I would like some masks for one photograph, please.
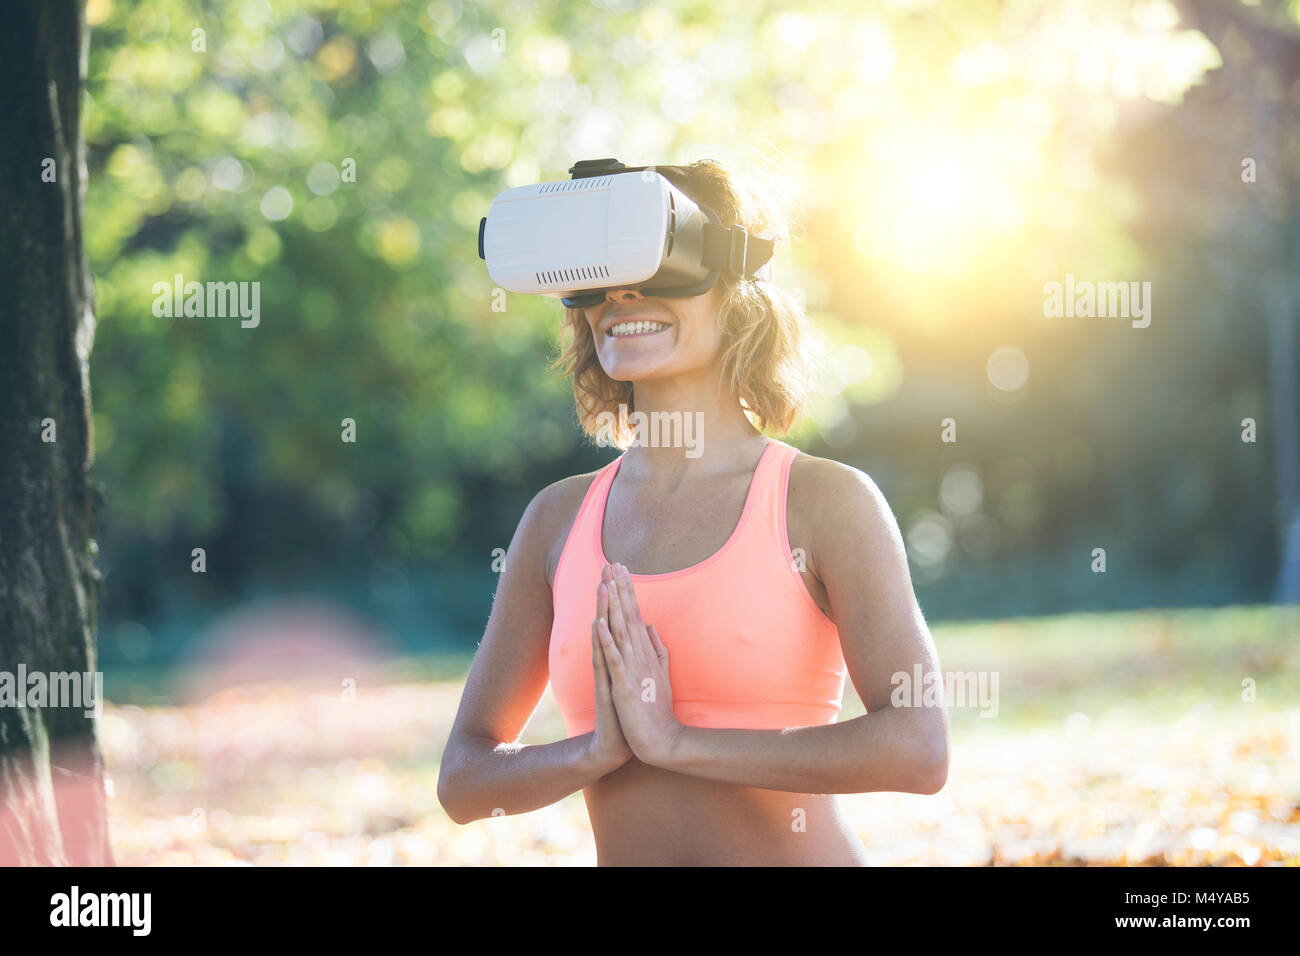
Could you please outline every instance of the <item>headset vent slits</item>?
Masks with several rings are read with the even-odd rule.
[[[535,273],[535,277],[539,285],[563,285],[575,281],[596,278],[608,278],[609,274],[608,266],[600,265],[586,265]]]
[[[582,189],[596,189],[607,188],[612,180],[611,176],[554,182],[540,184],[539,193],[552,193]]]

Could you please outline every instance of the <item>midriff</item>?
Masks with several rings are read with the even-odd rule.
[[[869,863],[866,851],[844,817],[835,795],[794,793],[746,787],[673,772],[633,759],[583,790],[596,843],[598,865],[811,866],[863,866]]]

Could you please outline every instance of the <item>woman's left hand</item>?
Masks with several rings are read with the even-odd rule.
[[[612,572],[600,586],[605,589],[608,606],[607,619],[597,625],[610,675],[612,696],[624,736],[636,757],[646,764],[659,765],[666,761],[683,726],[674,715],[670,682],[668,652],[654,628],[643,623],[630,575],[622,564],[614,564]]]

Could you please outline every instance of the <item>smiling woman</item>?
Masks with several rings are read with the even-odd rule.
[[[556,363],[571,376],[581,425],[590,436],[612,435],[624,453],[597,472],[564,479],[539,492],[521,519],[440,767],[439,798],[455,822],[534,810],[582,789],[591,818],[599,864],[861,865],[866,851],[844,819],[833,794],[882,790],[935,793],[946,781],[949,732],[943,701],[891,704],[893,675],[937,672],[935,647],[917,605],[897,523],[873,481],[854,468],[808,455],[761,432],[787,432],[808,397],[809,327],[793,298],[774,284],[740,270],[689,296],[652,295],[639,288],[607,288],[596,303],[565,310],[572,341]],[[785,240],[779,217],[714,161],[655,169],[692,200],[715,211],[722,226]],[[567,737],[553,743],[523,746],[516,741],[550,680],[564,716]],[[630,427],[632,413],[698,421],[702,441],[692,454]],[[845,679],[851,677],[868,713],[837,725]]]
[[[671,317],[655,310],[654,301],[717,314],[717,322],[684,323],[685,334],[697,328],[709,339],[701,344],[706,349],[725,343],[719,368],[758,427],[787,431],[812,392],[808,325],[793,297],[772,282],[733,281],[725,277],[706,295],[674,300],[647,300],[630,290],[619,290],[617,301],[586,309],[565,309],[565,323],[572,340],[554,365],[571,378],[582,428],[595,437],[601,413],[616,412],[621,407],[635,409],[633,383],[638,352],[624,349],[621,366],[609,367],[604,360],[620,361],[619,354],[597,354],[611,337],[625,334],[624,323],[640,320],[655,323],[634,335],[653,335],[673,328]],[[743,225],[750,234],[789,243],[789,231],[778,210],[755,189],[733,179],[717,162],[701,161],[689,165],[656,167],[657,171],[687,195],[717,212],[724,226]],[[632,437],[626,430],[614,436],[624,446]]]

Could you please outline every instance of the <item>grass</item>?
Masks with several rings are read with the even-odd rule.
[[[1001,719],[1008,724],[1034,725],[1059,719],[1071,713],[1128,713],[1146,718],[1172,718],[1204,702],[1230,710],[1243,703],[1243,681],[1254,682],[1255,705],[1264,710],[1292,707],[1300,700],[1300,608],[1232,607],[1224,608],[1078,615],[939,626],[933,631],[945,671],[995,669],[1000,672]]]
[[[948,786],[935,796],[882,793],[841,797],[847,813],[877,863],[1032,864],[1300,864],[1300,629],[1295,608],[1253,607],[1089,615],[942,625],[933,628],[944,671],[997,674],[997,717],[985,719],[975,707],[951,709],[954,747]],[[589,864],[595,860],[584,806],[578,793],[538,812],[458,827],[444,817],[434,795],[438,764],[471,656],[461,653],[373,663],[351,697],[340,692],[337,674],[304,675],[207,689],[194,699],[167,672],[106,674],[105,755],[113,783],[111,823],[120,863]],[[556,739],[564,731],[549,692],[522,737],[526,743]],[[841,720],[863,713],[850,686]],[[1253,682],[1254,700],[1243,694],[1243,681]]]

